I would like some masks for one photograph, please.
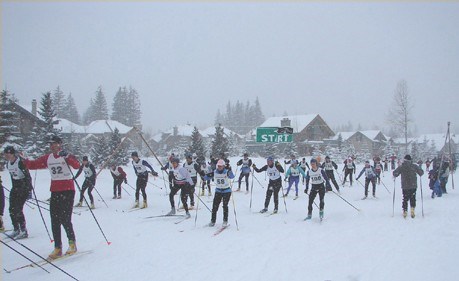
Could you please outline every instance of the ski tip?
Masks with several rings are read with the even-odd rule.
[[[112,242],[109,242],[108,240],[107,245],[111,245]]]

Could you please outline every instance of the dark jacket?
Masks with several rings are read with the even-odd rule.
[[[404,162],[398,167],[393,171],[393,176],[397,178],[400,174],[401,176],[401,185],[402,189],[416,189],[417,187],[417,175],[422,176],[425,172],[417,165],[408,160],[404,160]]]

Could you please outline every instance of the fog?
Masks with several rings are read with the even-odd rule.
[[[105,93],[110,110],[114,95],[120,86],[132,86],[139,92],[142,105],[142,121],[144,128],[153,132],[188,123],[200,126],[212,125],[218,108],[223,111],[228,101],[254,102],[258,95],[265,116],[319,113],[332,128],[351,122],[355,128],[359,125],[364,129],[387,127],[386,119],[397,82],[406,79],[413,104],[412,116],[418,133],[446,132],[446,121],[452,121],[453,130],[458,127],[457,106],[459,102],[459,3],[335,3],[300,3],[158,3],[152,2],[130,3],[73,3],[23,3],[2,1],[2,88],[6,88],[16,95],[21,104],[29,104],[32,98],[40,99],[42,93],[53,90],[59,85],[66,95],[71,92],[82,116],[99,85]]]

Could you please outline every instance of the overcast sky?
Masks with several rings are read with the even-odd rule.
[[[199,125],[212,125],[218,108],[224,111],[227,101],[253,102],[259,97],[264,114],[268,117],[273,115],[319,113],[333,128],[351,121],[355,127],[360,123],[364,129],[386,125],[386,118],[397,82],[405,78],[414,104],[413,117],[420,133],[445,131],[448,119],[458,129],[459,79],[459,3],[365,3],[360,1],[347,3],[299,3],[156,3],[152,2],[96,3],[11,3],[2,1],[2,88],[7,87],[24,104],[41,97],[41,93],[55,89],[59,85],[66,95],[71,91],[82,115],[98,86],[103,85],[110,111],[113,97],[119,86],[132,85],[139,92],[142,105],[142,124],[153,132],[188,123]]]

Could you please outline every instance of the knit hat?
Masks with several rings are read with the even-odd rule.
[[[135,151],[131,153],[131,157],[135,157],[133,156],[138,157],[138,153]]]
[[[404,159],[407,160],[411,161],[412,159],[410,155],[408,154],[406,155],[405,155]]]

